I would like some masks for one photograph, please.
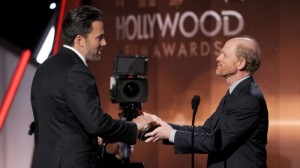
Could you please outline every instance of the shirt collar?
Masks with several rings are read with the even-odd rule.
[[[86,62],[86,61],[85,57],[81,54],[75,49],[72,47],[65,44],[64,43],[63,47],[67,48],[73,51],[79,56],[86,66],[88,66]]]
[[[229,93],[231,94],[235,87],[241,82],[246,79],[250,77],[250,75],[247,76],[242,78],[237,81],[231,85],[229,87]]]

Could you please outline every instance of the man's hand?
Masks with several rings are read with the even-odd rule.
[[[173,130],[173,129],[168,123],[164,121],[159,118],[159,119],[156,120],[157,123],[161,125],[161,126],[156,128],[155,130],[151,132],[146,134],[145,137],[149,137],[144,141],[147,142],[155,142],[159,140],[160,139],[169,139],[169,137],[171,133]]]
[[[147,124],[153,121],[152,117],[148,115],[141,115],[133,119],[133,122],[136,124],[139,131],[143,130]]]
[[[143,111],[143,115],[146,116],[151,117],[153,121],[160,122],[158,121],[162,121],[162,119],[161,119],[157,116],[156,115],[144,112]]]

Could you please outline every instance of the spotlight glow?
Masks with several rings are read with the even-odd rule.
[[[36,58],[36,61],[41,64],[42,63],[47,59],[52,49],[53,45],[54,38],[55,34],[55,30],[54,26],[52,26],[42,46]]]
[[[49,7],[49,8],[53,10],[54,9],[56,8],[56,3],[51,3]]]

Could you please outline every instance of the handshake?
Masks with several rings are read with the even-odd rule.
[[[144,112],[139,116],[137,118],[133,119],[133,122],[135,122],[137,126],[139,131],[138,135],[138,139],[141,141],[150,142],[155,142],[161,139],[168,139],[173,129],[170,125],[155,115]]]

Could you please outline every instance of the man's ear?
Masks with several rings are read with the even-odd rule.
[[[246,60],[244,58],[240,58],[239,61],[238,65],[238,69],[241,70],[245,68],[246,66]]]
[[[74,40],[74,44],[78,46],[83,47],[85,43],[83,42],[85,42],[85,38],[81,35],[77,35]]]

